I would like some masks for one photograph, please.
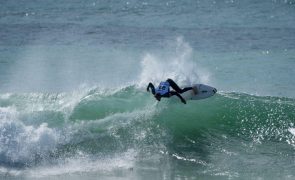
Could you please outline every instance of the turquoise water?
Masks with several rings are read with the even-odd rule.
[[[58,2],[48,1],[13,1],[0,1],[0,178],[5,179],[189,179],[294,179],[295,115],[295,70],[295,1],[263,1],[152,1],[95,1],[63,0]],[[204,83],[217,88],[218,93],[210,98],[197,101],[190,101],[184,106],[177,98],[165,99],[158,103],[145,89],[149,82],[157,83],[166,78],[172,78],[181,86],[196,83]]]

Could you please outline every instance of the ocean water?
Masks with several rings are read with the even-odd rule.
[[[201,0],[163,1],[149,0],[145,1],[129,0],[55,0],[0,0],[0,179],[83,179],[132,179],[137,180],[204,179],[208,180],[223,179],[295,179],[295,0]],[[168,78],[172,78],[181,86],[197,83],[207,84],[218,89],[218,94],[204,100],[188,101],[185,106],[176,98],[164,99],[158,103],[145,88],[150,81],[156,84]]]

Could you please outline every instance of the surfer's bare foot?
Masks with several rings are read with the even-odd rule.
[[[216,87],[215,89],[214,87],[213,92],[216,93],[217,91]]]

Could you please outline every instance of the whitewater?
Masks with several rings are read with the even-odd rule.
[[[192,0],[178,1],[112,1],[102,0],[86,1],[76,0],[48,1],[20,1],[0,1],[0,179],[137,179],[294,179],[295,157],[295,13],[295,2],[291,0],[247,1],[229,0],[213,1]],[[214,96],[203,100],[189,100],[185,106],[177,98],[163,99],[158,103],[146,89],[149,82],[156,84],[170,77],[182,87],[200,82],[214,87],[219,91]]]

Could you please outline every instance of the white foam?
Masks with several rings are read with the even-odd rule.
[[[207,164],[205,161],[199,160],[192,158],[186,158],[179,155],[175,153],[173,154],[172,155],[172,156],[179,160],[187,161],[192,162],[203,165],[204,166],[208,165]]]
[[[18,176],[22,174],[22,170],[13,169],[4,167],[0,167],[0,175],[5,175],[14,176]]]
[[[115,155],[111,157],[93,157],[83,153],[84,152],[80,152],[74,157],[68,158],[64,160],[60,160],[60,161],[57,165],[33,168],[29,170],[25,173],[27,177],[38,178],[51,176],[55,176],[71,174],[76,173],[95,172],[99,172],[100,174],[109,173],[115,170],[129,170],[133,168],[135,160],[137,153],[134,149],[130,149],[125,152]]]
[[[295,135],[295,128],[289,128],[288,130],[294,137]]]
[[[41,156],[47,152],[55,148],[59,138],[58,134],[55,130],[48,127],[46,123],[42,123],[42,124],[36,127],[32,126],[28,126],[24,124],[18,120],[18,114],[14,107],[9,107],[7,108],[0,108],[0,148],[0,156],[2,160],[6,161],[6,163],[23,163],[27,164],[34,161],[35,155],[39,155]]]
[[[6,94],[1,94],[0,97],[0,99],[5,100],[9,99],[11,95],[11,93],[4,93]]]

